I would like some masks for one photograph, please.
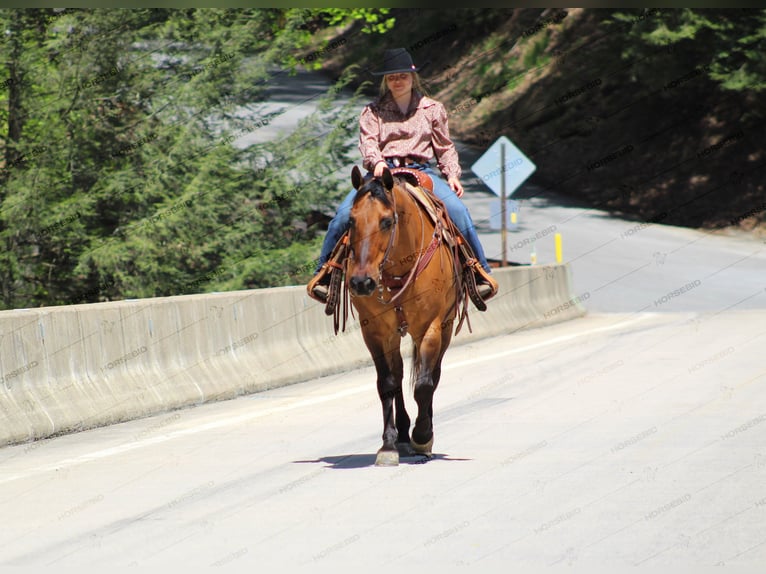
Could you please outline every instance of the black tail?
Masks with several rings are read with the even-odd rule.
[[[419,377],[421,369],[421,364],[419,352],[418,347],[413,339],[412,354],[412,358],[410,374],[410,392],[414,394],[414,390],[415,384]]]

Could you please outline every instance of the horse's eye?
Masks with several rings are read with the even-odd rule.
[[[350,217],[349,220],[349,225],[350,227],[354,227],[355,225],[355,219],[352,217]]]
[[[380,225],[381,230],[387,230],[391,228],[393,224],[393,218],[389,217],[386,217],[381,220]]]

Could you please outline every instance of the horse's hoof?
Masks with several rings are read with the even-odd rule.
[[[433,436],[427,443],[421,445],[412,440],[411,443],[412,448],[416,454],[424,455],[430,457],[432,453],[432,448],[434,440]]]
[[[399,455],[398,451],[394,450],[379,450],[376,457],[375,466],[399,466]]]
[[[396,444],[399,455],[403,457],[409,457],[415,454],[410,443],[411,442],[399,442]]]

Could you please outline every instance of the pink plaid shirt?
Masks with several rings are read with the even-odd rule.
[[[361,113],[359,121],[360,130],[359,147],[363,160],[363,166],[371,172],[374,168],[375,164],[387,157],[411,156],[426,162],[436,157],[438,167],[447,178],[454,176],[459,178],[462,172],[459,164],[457,151],[449,136],[448,117],[443,104],[413,90],[413,94],[407,114],[403,114],[389,92],[381,99],[366,106]]]

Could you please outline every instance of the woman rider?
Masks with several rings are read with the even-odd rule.
[[[480,263],[482,269],[475,269],[478,291],[483,300],[490,299],[497,291],[497,282],[490,276],[491,270],[488,264],[468,210],[460,198],[464,191],[459,179],[461,174],[457,151],[449,135],[447,113],[443,104],[424,95],[418,72],[409,53],[403,48],[385,50],[384,69],[371,74],[383,77],[378,100],[366,106],[361,113],[359,121],[360,133],[359,148],[363,158],[363,166],[376,177],[380,177],[385,169],[401,166],[419,169],[430,175],[433,181],[433,193],[444,202],[451,219],[459,229]],[[323,244],[316,272],[321,270],[339,239],[348,228],[349,213],[357,190],[352,190],[342,202],[330,224]],[[312,296],[321,301],[326,301],[330,276],[326,272],[312,289]],[[440,178],[427,162],[435,157],[440,171],[447,177],[447,182]]]

